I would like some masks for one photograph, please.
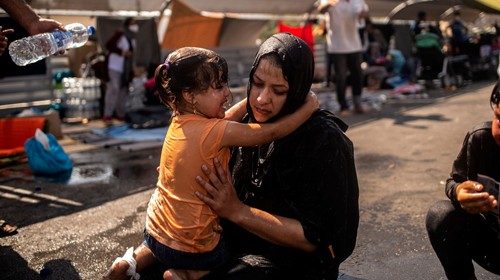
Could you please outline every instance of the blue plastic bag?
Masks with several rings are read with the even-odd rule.
[[[52,175],[72,170],[73,164],[71,160],[59,144],[56,139],[52,134],[44,134],[41,130],[37,129],[35,136],[30,138],[25,142],[24,146],[28,159],[28,163],[30,167],[35,174]]]

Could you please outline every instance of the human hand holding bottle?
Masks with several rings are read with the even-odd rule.
[[[50,32],[56,30],[60,30],[64,31],[65,29],[63,25],[59,22],[52,19],[40,18],[36,21],[32,21],[27,28],[27,30],[30,35],[34,35],[46,32]]]
[[[7,35],[13,33],[14,30],[12,29],[3,29],[1,25],[0,28],[0,55],[4,54],[3,53],[7,48],[8,44],[8,40]]]

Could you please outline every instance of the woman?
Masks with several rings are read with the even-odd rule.
[[[297,130],[284,138],[266,145],[234,149],[232,159],[234,186],[229,182],[219,163],[215,162],[218,171],[214,172],[203,166],[203,172],[210,178],[210,183],[198,176],[197,181],[205,187],[210,196],[196,194],[221,217],[226,220],[223,233],[232,252],[231,260],[225,268],[211,273],[207,278],[220,279],[337,279],[339,266],[352,252],[355,245],[359,217],[358,204],[358,189],[352,143],[344,133],[347,126],[332,114],[323,110],[318,110]],[[279,33],[266,40],[259,49],[250,74],[250,82],[247,89],[247,122],[260,123],[272,122],[284,115],[294,111],[303,103],[311,87],[314,71],[313,54],[304,41],[288,33]]]

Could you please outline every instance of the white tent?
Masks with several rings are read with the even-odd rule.
[[[28,2],[41,13],[54,14],[91,15],[115,15],[121,13],[128,13],[132,15],[158,15],[171,0],[87,0],[83,1],[65,0],[33,0]],[[200,12],[210,12],[231,17],[238,14],[255,15],[300,15],[312,10],[317,0],[303,0],[299,1],[281,0],[179,0],[194,10]],[[437,20],[446,15],[450,9],[460,9],[465,20],[474,21],[481,12],[465,5],[462,0],[409,0],[405,1],[391,0],[366,0],[370,8],[371,17],[385,18],[390,16],[394,19],[401,19],[410,20],[415,19],[418,11],[423,10],[427,12],[430,20]]]

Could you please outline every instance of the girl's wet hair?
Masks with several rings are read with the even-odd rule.
[[[161,64],[156,68],[155,75],[156,85],[159,95],[160,100],[166,105],[174,111],[177,111],[182,101],[182,92],[187,91],[197,93],[206,90],[211,87],[216,88],[226,85],[228,82],[228,69],[226,60],[215,52],[207,49],[192,47],[185,47],[176,50],[169,55],[163,64]]]
[[[499,79],[494,87],[490,97],[490,106],[493,110],[499,105],[500,101],[500,79]]]

